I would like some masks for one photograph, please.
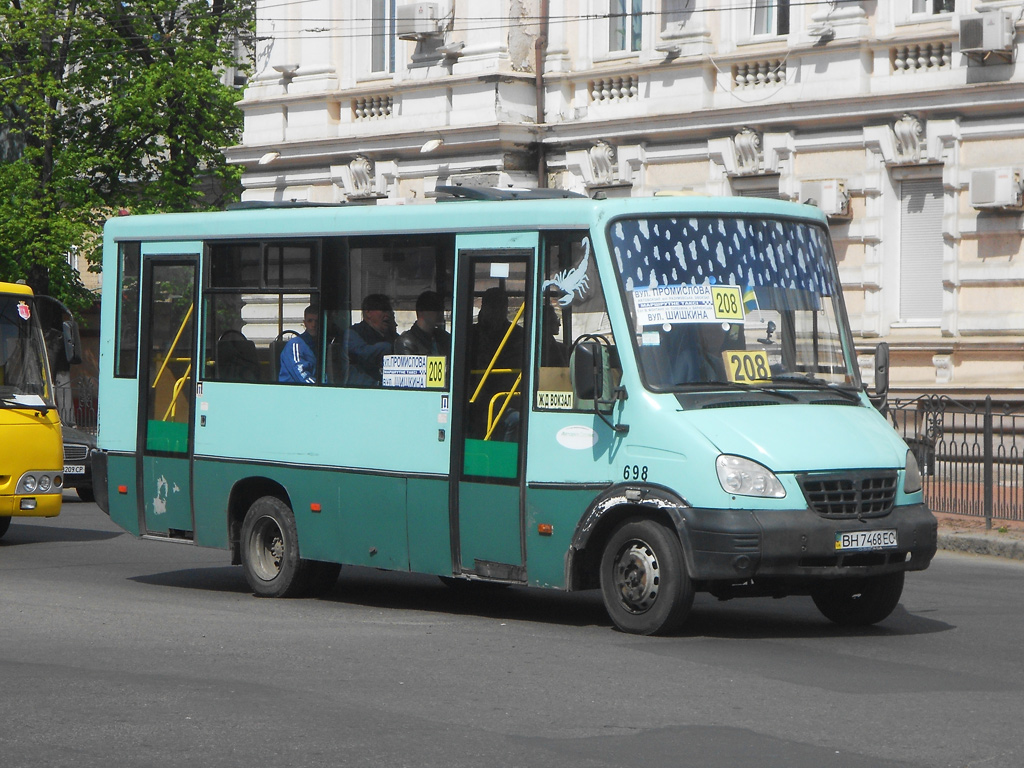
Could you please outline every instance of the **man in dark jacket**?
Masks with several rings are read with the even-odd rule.
[[[433,291],[424,291],[416,300],[416,322],[398,338],[394,346],[394,354],[407,355],[448,356],[451,345],[451,336],[444,328],[444,305],[442,295]]]
[[[375,387],[381,385],[382,377],[383,357],[393,353],[393,346],[397,336],[395,314],[389,298],[383,294],[370,294],[364,298],[361,306],[363,319],[351,327],[346,335],[346,349],[349,362],[347,385],[357,387]]]

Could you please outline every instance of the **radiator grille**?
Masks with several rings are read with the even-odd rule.
[[[84,460],[88,454],[88,446],[76,444],[64,444],[64,458],[65,462],[70,461]]]
[[[862,472],[800,475],[798,479],[809,506],[819,515],[829,518],[857,518],[882,516],[890,511],[894,502],[898,479],[897,472],[868,473]]]

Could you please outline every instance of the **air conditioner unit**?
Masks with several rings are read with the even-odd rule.
[[[819,207],[829,218],[847,218],[851,217],[849,202],[849,196],[845,188],[845,183],[838,179],[826,179],[815,181],[806,181],[801,184],[801,199]]]
[[[1013,50],[1015,34],[1014,24],[1011,16],[1007,11],[1000,9],[991,9],[978,14],[961,16],[959,33],[960,51],[965,54],[981,54],[989,52],[1004,52]]]
[[[994,208],[1006,208],[1019,207],[1023,204],[1021,176],[1018,170],[1011,168],[998,168],[996,169],[980,169],[971,171],[969,194],[972,207],[981,209]]]
[[[418,40],[441,34],[437,3],[413,3],[396,6],[396,32],[399,38],[410,40]]]

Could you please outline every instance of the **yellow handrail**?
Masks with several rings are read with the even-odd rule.
[[[152,388],[155,389],[167,366],[186,326],[194,310],[194,303],[192,303],[189,308],[170,347],[160,368],[152,384]]]
[[[504,348],[518,322],[522,318],[525,307],[525,301],[517,311],[495,352],[489,364],[469,401],[470,403],[474,403],[488,377],[492,373],[497,360]]]
[[[191,362],[184,375],[176,381],[172,390],[172,397],[167,410],[161,420],[167,422],[169,415],[172,419],[176,412],[176,406],[177,400],[190,376],[191,368]]]
[[[519,396],[518,388],[522,378],[521,372],[512,388],[509,392],[505,393],[500,392],[495,394],[490,401],[488,411],[488,428],[484,438],[485,441],[490,440],[492,433],[504,414],[513,396]],[[493,416],[493,406],[497,399],[502,396],[506,397],[497,416]]]

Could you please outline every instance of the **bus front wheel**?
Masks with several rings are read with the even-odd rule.
[[[9,516],[0,516],[0,538],[4,535],[10,527],[12,518]]]
[[[833,623],[844,626],[868,626],[879,622],[888,617],[899,603],[903,591],[905,576],[904,572],[899,572],[860,579],[842,580],[820,587],[812,593],[812,600],[821,613]]]
[[[677,630],[686,619],[694,599],[694,587],[686,571],[682,547],[676,535],[664,525],[649,519],[633,519],[625,522],[616,529],[605,546],[600,567],[600,582],[607,613],[621,631],[642,635],[667,634]]]
[[[263,597],[296,597],[305,594],[309,588],[313,575],[311,562],[300,560],[296,525],[292,511],[281,499],[266,495],[254,502],[245,515],[241,532],[241,559],[246,580],[256,595]]]

